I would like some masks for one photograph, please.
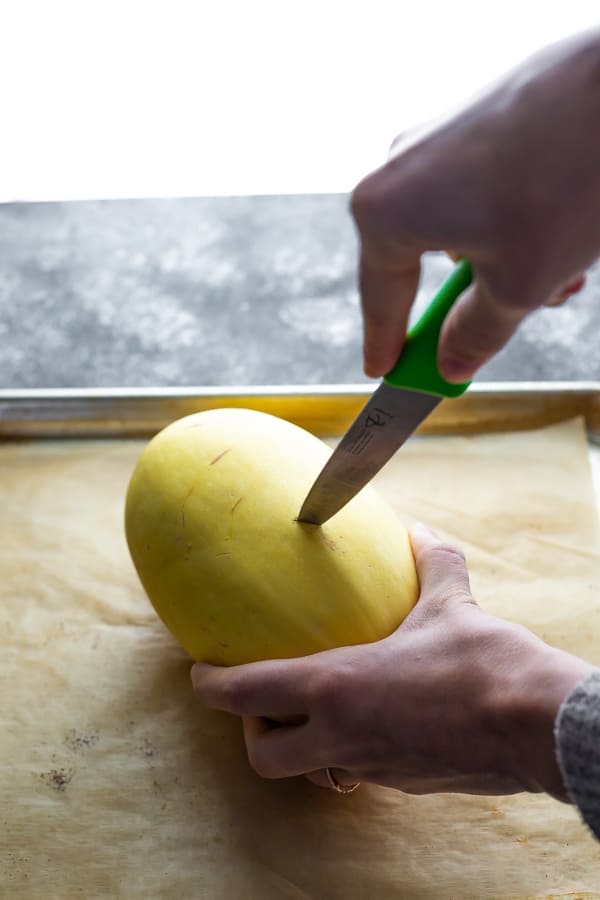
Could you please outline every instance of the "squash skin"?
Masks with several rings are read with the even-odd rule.
[[[195,660],[228,666],[271,658],[293,658],[336,647],[377,641],[394,631],[414,606],[418,596],[418,582],[407,530],[388,506],[368,487],[323,526],[304,525],[295,520],[304,498],[331,451],[320,439],[284,420],[252,410],[226,408],[197,413],[172,423],[150,441],[138,460],[127,490],[125,517],[126,536],[133,562],[150,601],[169,630]]]

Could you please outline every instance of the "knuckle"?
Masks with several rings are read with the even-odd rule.
[[[308,697],[312,707],[329,709],[337,703],[341,694],[343,694],[346,681],[346,666],[335,663],[327,665],[313,674],[307,684]]]
[[[222,694],[224,703],[229,710],[234,713],[240,715],[246,711],[248,691],[244,681],[238,676],[230,675],[222,687]]]
[[[360,232],[370,232],[382,218],[387,220],[389,213],[389,197],[386,197],[387,165],[365,177],[354,189],[350,198],[350,207],[351,213]]]
[[[423,559],[426,581],[422,597],[430,615],[442,612],[448,603],[453,604],[475,603],[471,593],[465,555],[461,549],[450,543],[440,542],[426,551]]]
[[[351,666],[349,662],[348,665],[334,665],[327,672],[323,673],[313,707],[315,721],[318,721],[320,752],[327,758],[340,758],[340,753],[344,748],[340,746],[341,736],[348,734],[354,704],[348,700],[356,697],[356,677],[352,678]]]
[[[370,178],[366,177],[354,189],[350,198],[350,207],[351,213],[355,221],[359,228],[367,216],[370,218],[373,197],[370,185]]]
[[[457,309],[456,315],[449,319],[445,338],[446,348],[450,347],[454,355],[469,362],[477,362],[495,348],[497,341],[497,330],[490,327],[489,321],[482,317],[468,314]]]
[[[451,604],[455,606],[467,604],[477,606],[477,604],[469,590],[468,590],[462,585],[448,587],[444,592],[443,600],[447,604]]]
[[[264,752],[260,744],[254,744],[247,746],[247,752],[249,763],[253,770],[262,778],[271,779],[277,777],[273,762]]]
[[[531,630],[519,623],[511,623],[511,636],[513,645],[519,648],[523,645],[530,644],[535,638]],[[498,631],[503,630],[504,623],[501,623],[498,627]]]
[[[437,568],[444,570],[454,567],[462,569],[466,567],[466,558],[464,552],[458,547],[450,543],[442,541],[427,551],[430,558],[429,561]]]
[[[335,667],[329,666],[320,669],[312,673],[308,679],[306,685],[306,691],[309,708],[318,711],[326,710],[331,704],[338,689],[338,673]]]
[[[488,314],[501,322],[507,321],[515,323],[533,309],[543,302],[539,271],[530,265],[530,257],[521,254],[520,258],[506,250],[506,257],[510,256],[512,265],[508,272],[505,266],[482,267],[481,273],[482,291],[481,295],[482,305]]]
[[[343,726],[345,703],[349,688],[347,666],[337,663],[329,663],[329,665],[314,673],[308,681],[306,686],[308,705],[312,715],[318,720],[322,742],[329,748],[335,742],[335,738]]]

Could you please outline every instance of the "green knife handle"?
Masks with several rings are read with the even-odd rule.
[[[469,285],[472,279],[472,268],[468,260],[462,259],[444,283],[418,321],[408,332],[404,348],[400,357],[394,368],[384,378],[384,382],[395,387],[410,389],[443,397],[456,397],[465,392],[470,383],[454,384],[445,380],[440,373],[437,364],[437,352],[440,333],[444,321],[454,302]]]

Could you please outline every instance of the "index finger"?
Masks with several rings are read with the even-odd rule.
[[[394,367],[400,356],[405,340],[410,310],[417,291],[420,275],[420,258],[403,265],[393,261],[374,260],[363,241],[360,261],[359,280],[364,329],[364,369],[366,374],[373,377],[385,375]]]
[[[240,715],[278,719],[307,714],[304,686],[306,679],[305,672],[305,658],[265,661],[225,668],[197,662],[191,672],[192,683],[195,691],[203,702],[209,707]]]

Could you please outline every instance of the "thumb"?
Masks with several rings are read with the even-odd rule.
[[[479,280],[458,300],[447,317],[441,332],[438,350],[438,365],[441,373],[448,381],[461,383],[471,378],[475,372],[504,346],[522,321],[531,310],[523,306],[517,307],[502,303],[489,295]]]
[[[411,528],[410,535],[420,586],[420,602],[424,600],[438,607],[452,600],[474,602],[471,593],[469,579],[464,555],[460,549],[443,541],[435,532],[420,523]]]

